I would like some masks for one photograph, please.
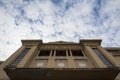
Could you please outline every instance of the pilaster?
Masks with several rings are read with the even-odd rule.
[[[86,54],[89,59],[90,59],[92,64],[97,68],[106,68],[107,67],[100,59],[91,48],[90,46],[85,46]]]
[[[55,57],[56,56],[52,56],[52,53],[56,54],[55,53],[55,51],[51,51],[50,54],[50,55],[48,59],[47,68],[54,68],[55,66],[55,59],[54,61]]]
[[[90,60],[94,67],[99,68],[106,68],[107,67],[102,61],[96,54],[93,50],[92,47],[98,47],[96,46],[101,45],[101,41],[103,41],[101,39],[98,39],[94,40],[80,40],[80,44],[82,48],[83,50],[84,48],[85,53],[87,56],[89,60]]]
[[[7,75],[3,69],[7,66],[9,66],[20,54],[23,50],[24,50],[25,46],[21,46],[16,52],[13,53],[15,54],[13,54],[5,61],[0,65],[0,80],[10,80]]]
[[[68,67],[71,68],[75,68],[75,65],[73,56],[67,56],[68,58]],[[70,55],[72,55],[71,49],[70,51]]]
[[[37,51],[38,53],[38,46],[33,46],[24,57],[17,66],[18,67],[26,67],[29,63],[34,55],[36,54]]]
[[[97,46],[97,47],[106,58],[111,62],[112,62],[112,65],[113,63],[116,67],[120,67],[118,63],[117,65],[118,61],[111,55],[113,54],[111,54],[103,48],[101,46]]]

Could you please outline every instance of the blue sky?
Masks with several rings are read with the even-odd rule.
[[[80,39],[102,39],[102,46],[107,47],[120,47],[120,0],[0,0],[0,60],[4,60],[6,59],[21,46],[21,39],[41,39],[44,41],[42,42],[62,41],[79,42]]]

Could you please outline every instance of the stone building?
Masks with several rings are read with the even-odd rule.
[[[0,65],[1,65],[3,61],[0,61]]]
[[[101,41],[103,40],[80,40],[80,42],[79,43],[67,42],[60,41],[56,42],[43,43],[42,40],[22,40],[22,46],[13,54],[5,61],[0,64],[0,80],[120,80],[120,76],[118,75],[120,71],[120,48],[103,48],[101,45]]]

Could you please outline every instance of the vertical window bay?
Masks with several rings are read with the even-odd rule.
[[[28,52],[30,49],[31,48],[25,48],[21,54],[15,59],[11,65],[14,66],[16,66],[23,58]]]
[[[97,48],[93,48],[94,51],[97,55],[103,62],[103,63],[109,67],[113,67],[113,64],[101,53]]]

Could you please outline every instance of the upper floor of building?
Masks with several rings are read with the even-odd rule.
[[[33,75],[34,72],[42,74],[46,73],[46,76],[49,71],[50,74],[50,75],[54,75],[58,78],[60,74],[62,74],[67,76],[67,74],[76,76],[77,78],[73,77],[77,80],[77,79],[81,79],[88,80],[90,77],[90,79],[94,79],[95,71],[97,75],[95,79],[99,78],[102,79],[109,79],[113,80],[115,78],[119,71],[120,63],[119,64],[120,58],[120,48],[105,48],[101,46],[101,41],[103,40],[80,40],[80,42],[79,43],[67,42],[61,41],[55,42],[43,43],[42,40],[22,40],[22,46],[12,55],[2,64],[2,67],[10,78],[13,80],[21,78],[19,75],[20,74],[24,76],[22,77],[29,78],[24,75],[27,75],[28,75],[27,73],[30,72],[29,74],[30,75],[31,75],[31,79],[36,76],[37,78],[37,75]],[[78,77],[78,73],[79,74],[83,75],[83,77]],[[86,78],[85,77],[86,75],[92,75]],[[108,76],[104,76],[105,74],[109,74]],[[50,79],[54,79],[52,76]],[[70,71],[71,73],[69,74],[68,72]],[[38,78],[43,78],[42,76]],[[24,74],[23,73],[22,71],[24,71]],[[44,71],[41,73],[39,72]],[[35,79],[37,80],[38,79],[34,78]],[[46,70],[48,71],[47,73]],[[68,70],[67,72],[65,71]],[[77,73],[75,72],[78,71]],[[16,75],[18,76],[13,76]],[[52,73],[51,71],[52,69]],[[59,72],[60,69],[60,73]]]

